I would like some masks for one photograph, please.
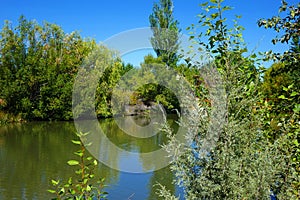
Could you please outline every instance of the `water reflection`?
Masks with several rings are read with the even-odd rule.
[[[165,167],[169,162],[169,158],[167,156],[167,152],[160,147],[168,141],[165,133],[160,132],[151,137],[145,138],[146,137],[138,138],[132,135],[133,133],[124,132],[116,125],[116,121],[110,119],[106,122],[102,121],[99,126],[98,120],[80,120],[76,121],[76,127],[78,131],[91,133],[85,138],[86,144],[92,142],[92,144],[87,147],[89,151],[94,157],[98,158],[101,162],[114,169],[132,173],[141,173],[150,172]],[[124,121],[133,121],[131,116],[123,118]],[[137,132],[136,135],[140,135],[144,133]],[[136,126],[136,124],[128,123],[129,125]],[[172,126],[173,121],[169,120]],[[128,126],[126,130],[131,130]],[[117,162],[115,162],[117,158]]]
[[[50,180],[55,179],[67,180],[69,176],[74,176],[72,167],[67,167],[66,161],[77,157],[73,153],[78,147],[70,142],[75,136],[75,128],[72,122],[35,122],[33,123],[8,125],[0,128],[0,199],[48,199],[52,196],[46,192],[51,187]],[[167,186],[170,191],[175,192],[175,188],[171,182],[173,176],[169,169],[165,168],[152,173],[142,174],[137,174],[125,173],[114,170],[102,164],[97,168],[96,172],[97,176],[106,178],[106,184],[108,185],[109,199],[140,199],[158,199],[153,186],[156,182],[160,182]],[[120,147],[129,151],[142,152],[149,152],[158,148],[166,139],[163,134],[156,135],[149,138],[142,138],[138,139],[123,132],[112,119],[100,120],[101,127],[104,131],[109,139]],[[101,151],[107,151],[107,158],[112,165],[118,165],[122,163],[122,159],[127,159],[125,155],[118,155],[114,151],[106,150],[106,143],[101,144]],[[151,164],[141,158],[136,161],[146,169],[151,168]],[[171,124],[174,122],[169,120]]]

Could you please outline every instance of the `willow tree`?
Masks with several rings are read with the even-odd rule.
[[[162,61],[171,67],[175,66],[178,60],[178,56],[177,54],[179,43],[179,33],[180,31],[178,27],[178,21],[174,19],[173,14],[173,8],[174,8],[172,0],[160,0],[159,3],[154,3],[153,9],[153,13],[149,16],[149,20],[151,28],[153,33],[153,37],[151,39],[151,43],[158,57],[162,57]]]

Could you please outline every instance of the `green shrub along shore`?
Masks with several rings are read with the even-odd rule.
[[[17,123],[24,122],[24,120],[20,117],[22,116],[16,115],[15,115],[7,113],[0,111],[0,126],[3,125],[10,123]]]
[[[200,69],[188,59],[182,60],[179,47],[180,24],[173,16],[173,0],[161,0],[153,6],[153,13],[148,17],[153,34],[150,41],[157,56],[147,55],[141,65],[142,74],[133,77],[127,82],[140,83],[145,79],[152,80],[151,70],[156,66],[168,66],[184,76],[191,85],[199,102],[199,110],[195,109],[195,113],[207,112],[205,116],[191,115],[189,121],[180,125],[188,127],[187,139],[193,143],[179,150],[180,146],[172,131],[166,127],[171,142],[164,147],[174,159],[170,166],[176,177],[175,183],[185,188],[185,199],[271,199],[300,199],[300,47],[300,4],[290,5],[283,0],[277,16],[267,19],[258,19],[257,26],[279,33],[277,37],[271,40],[272,44],[285,43],[289,45],[289,49],[281,54],[271,51],[257,53],[249,52],[242,33],[245,28],[239,25],[238,20],[242,17],[237,15],[233,23],[224,17],[233,9],[222,0],[210,0],[202,4],[198,24],[194,24],[187,28],[190,32],[190,38],[211,56],[211,63],[220,75],[220,80],[224,85],[224,119],[218,120],[221,129],[213,133],[216,139],[206,140],[213,128],[209,127],[210,121],[215,111],[211,108],[217,100],[210,97],[208,85],[200,75],[207,66]],[[6,21],[0,33],[0,126],[7,123],[40,120],[72,120],[72,93],[74,81],[79,69],[92,52],[105,59],[105,68],[96,89],[95,110],[98,117],[113,117],[111,97],[112,91],[122,76],[131,70],[137,70],[130,64],[125,64],[117,51],[96,43],[94,39],[84,38],[77,32],[65,33],[60,26],[46,22],[41,25],[34,21],[21,16],[16,26]],[[157,84],[148,84],[135,89],[135,93],[130,98],[130,104],[134,105],[140,102],[153,102],[162,104],[168,112],[179,109],[179,103],[173,92]],[[59,185],[54,179],[53,183],[57,190],[49,190],[60,199],[69,195],[75,198],[77,190],[81,190],[81,197],[93,198],[87,194],[98,188],[81,182],[75,184],[71,179],[65,186]],[[161,185],[158,194],[164,199],[178,199]],[[110,197],[100,189],[93,196],[101,199]],[[78,161],[71,161],[69,165],[81,166],[81,176],[87,169]],[[212,142],[214,149],[207,148],[206,153],[202,151],[201,144]],[[272,61],[273,65],[268,68],[262,65],[263,61]],[[94,176],[91,172],[81,179],[88,181]],[[76,153],[83,162],[84,148]],[[120,101],[125,98],[127,94],[118,94]],[[160,47],[170,47],[163,52]],[[72,142],[80,145],[80,140]],[[197,28],[201,27],[200,35]],[[87,160],[93,161],[92,157]]]

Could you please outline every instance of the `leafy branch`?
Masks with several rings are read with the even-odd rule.
[[[73,153],[79,157],[78,160],[70,160],[66,163],[71,166],[76,166],[79,168],[74,172],[78,177],[75,181],[71,176],[66,183],[63,183],[59,180],[52,180],[51,182],[55,189],[50,189],[47,191],[57,196],[52,199],[59,200],[74,199],[78,200],[83,199],[90,200],[95,199],[101,200],[106,199],[107,192],[103,191],[104,186],[104,178],[97,181],[93,181],[94,176],[95,178],[94,170],[98,163],[96,160],[89,156],[86,156],[86,151],[84,143],[84,140],[89,133],[76,133],[78,140],[72,140],[73,144],[80,146],[80,149]]]

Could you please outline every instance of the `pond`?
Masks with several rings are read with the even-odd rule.
[[[52,195],[46,191],[52,187],[50,179],[58,179],[66,181],[69,177],[74,176],[74,166],[68,166],[66,161],[76,158],[73,152],[78,150],[78,146],[71,143],[71,139],[76,139],[75,132],[76,130],[73,122],[32,122],[21,124],[11,124],[0,127],[0,199],[51,199]],[[118,200],[125,199],[140,200],[147,199],[151,200],[159,199],[156,193],[157,187],[153,186],[158,182],[164,184],[173,194],[179,194],[183,192],[172,183],[174,176],[168,167],[153,172],[145,173],[129,173],[116,170],[100,163],[95,172],[97,176],[105,178],[106,190],[109,194],[108,199]],[[119,128],[114,119],[104,119],[99,121],[102,129],[110,141],[122,148],[136,152],[141,152],[159,148],[163,141],[167,141],[164,133],[160,133],[148,138],[136,138],[127,134]],[[125,159],[123,154],[115,155],[112,153],[108,157],[112,163],[118,163]],[[173,116],[168,121],[176,130],[176,127]],[[140,158],[140,165],[147,167],[148,163],[144,163]],[[133,117],[124,117],[125,121]],[[144,124],[144,121],[139,122]]]

